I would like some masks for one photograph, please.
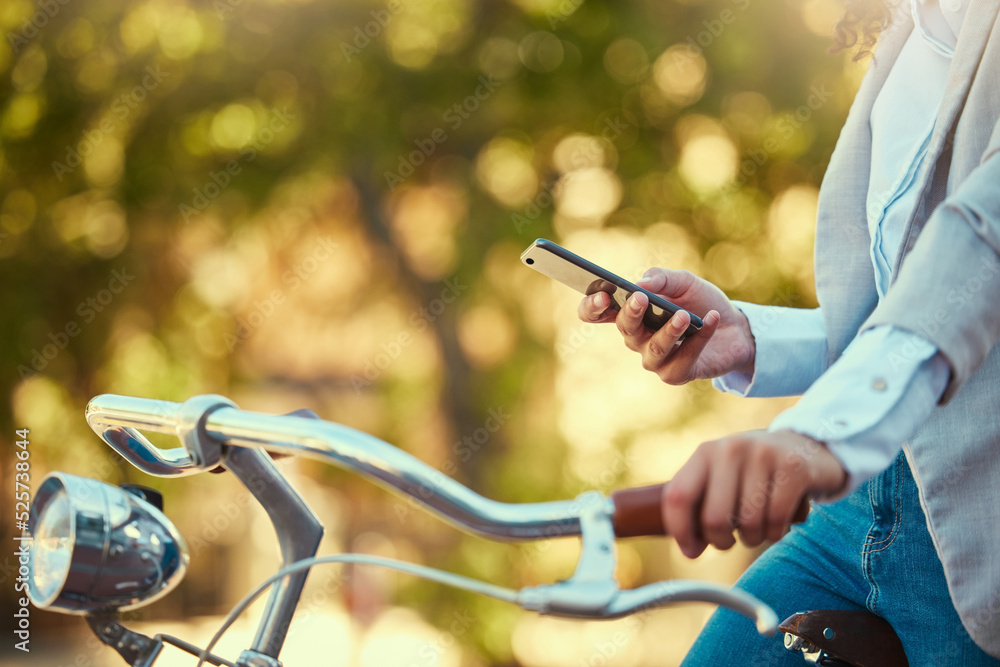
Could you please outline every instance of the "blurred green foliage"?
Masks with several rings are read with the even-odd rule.
[[[390,1],[210,0],[5,0],[0,12],[0,273],[3,283],[0,380],[10,400],[0,422],[5,443],[17,428],[32,428],[33,484],[48,468],[159,485],[188,537],[200,547],[206,508],[238,492],[231,482],[195,479],[161,485],[119,465],[86,428],[81,414],[88,398],[107,391],[181,400],[198,393],[229,394],[244,407],[274,413],[304,406],[400,445],[489,496],[514,501],[567,497],[597,483],[604,488],[643,480],[628,457],[640,431],[674,433],[722,408],[706,387],[662,390],[678,409],[655,414],[636,432],[622,426],[599,450],[572,443],[573,392],[560,384],[575,324],[553,322],[546,284],[516,262],[519,251],[542,235],[597,254],[607,238],[618,268],[673,261],[721,284],[733,297],[796,306],[814,306],[810,253],[816,188],[862,70],[824,51],[839,8],[832,0],[700,0],[618,3],[595,0],[395,0]],[[341,472],[305,465],[304,475],[329,488],[322,497],[337,510],[330,551],[372,534],[385,535],[397,553],[512,585],[548,576],[538,560],[459,535]],[[185,587],[157,607],[156,617],[221,612],[240,590],[218,571],[250,534],[234,528],[229,539],[204,539]],[[407,582],[397,598],[434,620],[471,605],[492,622],[474,627],[466,641],[477,662],[513,662],[506,640],[517,614],[496,606]],[[641,580],[675,573],[664,553],[644,545]],[[492,409],[506,416],[480,445],[459,444],[488,425]],[[584,475],[589,459],[608,475]],[[626,384],[643,373],[634,359]],[[39,614],[38,630],[58,620]],[[656,398],[639,407],[656,413]]]

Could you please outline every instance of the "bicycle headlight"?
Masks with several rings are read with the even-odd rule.
[[[30,579],[35,588],[36,604],[43,600],[52,600],[59,591],[69,572],[71,562],[73,538],[73,527],[70,515],[70,505],[66,491],[61,488],[52,495],[38,519],[37,532],[32,547],[32,555]]]
[[[44,480],[31,507],[29,528],[34,538],[30,556],[28,594],[35,606],[65,613],[86,614],[94,612],[133,609],[150,603],[166,594],[180,582],[188,564],[187,546],[167,517],[146,501],[115,486],[65,473],[53,473]]]

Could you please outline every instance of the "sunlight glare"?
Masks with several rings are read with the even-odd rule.
[[[524,206],[537,193],[538,177],[532,164],[533,150],[529,144],[511,138],[497,137],[490,141],[479,154],[476,161],[476,172],[479,181],[489,194],[502,205],[513,208]]]

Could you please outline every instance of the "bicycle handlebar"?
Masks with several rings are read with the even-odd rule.
[[[139,430],[173,434],[185,441],[188,432],[203,429],[204,434],[222,444],[237,447],[260,447],[272,453],[307,456],[333,463],[424,504],[436,514],[479,535],[506,540],[528,540],[580,534],[578,509],[573,501],[521,504],[502,503],[485,498],[411,455],[371,435],[343,425],[303,417],[271,415],[240,410],[221,397],[213,397],[215,409],[205,412],[206,396],[183,403],[103,393],[87,405],[87,423],[107,443],[138,469],[156,477],[177,477],[197,474],[217,465],[215,459],[198,463],[189,446],[165,450],[155,446]],[[667,535],[660,514],[660,496],[664,485],[618,491],[611,495],[616,536],[623,537]],[[197,403],[198,410],[185,409],[191,403]]]
[[[593,490],[573,500],[512,504],[487,499],[405,452],[369,434],[338,424],[304,416],[263,414],[241,410],[222,396],[197,396],[183,403],[102,394],[87,404],[87,422],[102,439],[135,466],[151,475],[165,477],[190,475],[215,469],[219,464],[238,472],[242,452],[250,450],[267,461],[261,450],[279,454],[307,456],[335,464],[413,500],[461,529],[498,541],[539,540],[568,536],[582,536],[583,542],[576,573],[566,581],[521,590],[517,604],[542,613],[581,618],[613,618],[674,601],[697,600],[722,604],[754,618],[761,633],[775,632],[778,620],[768,607],[746,593],[703,582],[662,582],[630,591],[619,590],[614,580],[614,538],[666,534],[659,506],[665,484],[617,491],[609,498]],[[158,449],[139,430],[176,434],[185,447],[166,450]],[[298,599],[297,590],[282,596],[275,606],[290,614]],[[254,646],[262,645],[275,632],[261,630]],[[293,531],[285,530],[284,541],[293,544]],[[300,557],[285,545],[290,561]]]
[[[158,449],[136,429],[177,434],[187,445],[199,431],[222,445],[265,449],[270,452],[317,458],[354,472],[418,502],[445,519],[477,534],[503,540],[531,540],[580,534],[579,509],[574,500],[524,504],[508,504],[487,499],[403,451],[373,436],[343,425],[302,417],[269,415],[240,410],[219,397],[215,408],[200,416],[184,407],[196,401],[204,408],[206,397],[198,397],[182,404],[148,399],[102,394],[89,403],[86,413],[88,423],[102,439],[138,468],[154,476],[169,477],[197,474],[215,466],[218,462],[208,457],[200,464],[189,446],[167,450]]]
[[[270,415],[240,410],[223,397],[201,397],[182,403],[106,394],[95,397],[87,406],[86,417],[89,425],[102,439],[136,467],[154,476],[167,477],[195,475],[217,465],[217,458],[207,457],[200,463],[190,444],[199,431],[221,444],[229,446],[263,448],[273,453],[307,456],[334,463],[419,502],[442,517],[480,535],[506,540],[527,540],[580,535],[578,505],[573,501],[554,501],[545,503],[511,504],[489,500],[405,452],[369,434],[338,424],[303,417]],[[622,537],[667,535],[660,514],[660,498],[664,484],[615,492],[610,499],[616,536]],[[153,445],[138,429],[178,435],[187,447],[164,450]]]

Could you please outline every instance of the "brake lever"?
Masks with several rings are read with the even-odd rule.
[[[614,578],[615,562],[615,537],[611,520],[614,510],[614,504],[598,491],[587,491],[577,497],[582,540],[580,557],[573,575],[567,580],[551,584],[522,589],[518,596],[518,604],[524,608],[538,613],[583,618],[602,618],[601,613],[614,599],[620,591]]]
[[[581,555],[574,573],[569,579],[553,584],[526,588],[519,591],[517,601],[522,608],[543,614],[578,619],[613,619],[676,602],[697,601],[714,603],[731,609],[752,619],[760,633],[769,636],[777,632],[778,618],[772,609],[748,593],[708,582],[694,581],[665,581],[630,590],[620,590],[614,578],[615,563],[614,504],[597,491],[590,491],[578,496],[582,540]]]
[[[641,611],[679,602],[705,602],[725,607],[737,612],[753,620],[759,633],[771,637],[777,632],[778,618],[772,609],[745,591],[703,581],[683,580],[671,580],[647,585],[636,589],[620,591],[606,610],[606,614],[601,618],[619,618]]]

